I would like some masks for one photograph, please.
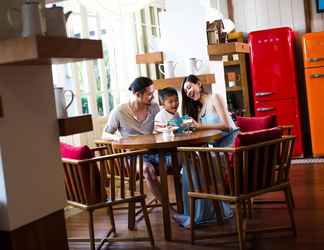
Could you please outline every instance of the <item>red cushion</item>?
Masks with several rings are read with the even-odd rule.
[[[95,186],[94,195],[92,189],[90,185],[91,181],[90,180],[91,176],[90,172],[90,168],[86,168],[77,166],[80,172],[80,177],[82,180],[84,191],[88,200],[86,202],[88,205],[103,201],[101,199],[102,195],[101,194],[101,185],[100,174],[98,168],[94,168],[95,182]],[[89,159],[94,157],[94,153],[90,149],[88,146],[75,146],[64,143],[60,143],[60,149],[61,157],[71,159],[78,160],[82,160]],[[75,201],[79,202],[74,195],[67,192],[67,196],[68,200]]]
[[[236,119],[237,126],[240,128],[240,131],[245,132],[259,130],[265,129],[272,128],[277,126],[277,122],[276,115],[267,115],[269,116],[257,117],[239,117],[239,115]]]
[[[282,135],[282,129],[278,127],[275,127],[275,128],[259,130],[257,131],[246,132],[242,132],[238,133],[235,139],[234,144],[235,147],[244,146],[246,146],[259,143],[266,141],[280,138]]]
[[[78,160],[82,160],[87,159],[94,157],[94,155],[93,153],[88,146],[84,145],[85,146],[77,146],[71,145],[64,143],[61,142],[60,145],[60,149],[61,157],[66,158]]]

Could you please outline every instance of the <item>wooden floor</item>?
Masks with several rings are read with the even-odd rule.
[[[266,250],[289,250],[293,249],[300,250],[320,250],[324,249],[324,164],[315,164],[311,165],[296,165],[291,168],[291,179],[296,206],[295,214],[298,237],[294,239],[289,233],[285,233],[259,236],[249,242],[249,249]],[[224,250],[239,249],[235,238],[201,241],[192,246],[189,241],[189,231],[180,227],[176,224],[172,225],[173,235],[173,241],[169,242],[164,241],[163,235],[162,218],[161,212],[158,207],[150,215],[154,235],[156,243],[156,249],[184,249],[188,250],[195,249],[215,249]],[[287,211],[284,206],[280,205],[268,205],[264,208],[256,209],[253,225],[265,222],[268,225],[277,225],[288,222],[288,216]],[[67,225],[68,235],[72,237],[88,236],[87,221],[87,217],[85,213],[79,213],[66,219]],[[132,232],[127,230],[127,220],[126,211],[116,211],[117,233],[122,234],[142,235],[145,233],[143,221],[137,224],[137,230]],[[108,225],[104,210],[100,210],[95,214],[96,228],[96,236],[103,236]],[[151,249],[148,242],[131,243],[114,243],[105,249]],[[233,225],[234,220],[230,220],[225,227],[213,226],[203,227],[200,232],[214,232],[235,229]],[[70,243],[70,250],[90,249],[87,243]]]

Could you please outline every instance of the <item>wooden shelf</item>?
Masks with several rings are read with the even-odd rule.
[[[184,77],[173,77],[175,78],[164,79],[154,80],[154,85],[156,89],[161,89],[166,87],[170,87],[179,88],[181,87],[182,79],[183,81]],[[213,74],[205,74],[203,75],[197,75],[198,79],[199,78],[203,85],[209,85],[215,83],[215,75]]]
[[[249,53],[249,47],[247,43],[239,42],[228,42],[230,43],[226,43],[212,44],[208,45],[208,53],[210,57],[211,60],[215,59],[219,59],[218,58],[214,58],[224,55],[240,53]]]
[[[92,119],[90,114],[86,114],[88,115],[74,116],[75,117],[62,118],[58,119],[59,127],[59,132],[60,136],[65,136],[91,131],[93,130],[93,126]]]
[[[150,64],[148,63],[156,64],[163,63],[163,56],[164,58],[163,52],[154,52],[150,53],[140,54],[136,55],[136,63],[139,64]]]
[[[5,40],[0,40],[0,49],[1,53],[0,58],[0,64],[36,65],[49,64],[57,64],[102,58],[103,58],[102,44],[101,40],[80,39],[74,38],[40,36],[35,36],[31,37],[24,37]]]
[[[239,60],[235,60],[233,61],[227,61],[223,62],[225,67],[228,66],[236,66],[240,65],[240,61]]]
[[[237,86],[233,87],[228,87],[226,88],[226,92],[237,92],[242,91],[242,87],[240,86]]]

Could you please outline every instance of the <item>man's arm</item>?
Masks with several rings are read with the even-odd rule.
[[[114,133],[118,130],[119,130],[120,126],[120,122],[118,118],[118,114],[116,110],[113,110],[109,116],[108,121],[105,127],[104,128],[102,136],[103,139],[115,140],[119,138],[119,136]]]

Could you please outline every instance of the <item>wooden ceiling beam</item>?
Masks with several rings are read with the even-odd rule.
[[[308,33],[312,31],[311,25],[312,13],[312,8],[311,1],[309,0],[304,0],[304,6],[305,22],[305,32]]]
[[[233,4],[232,0],[227,0],[228,17],[228,18],[234,22],[234,13]]]

